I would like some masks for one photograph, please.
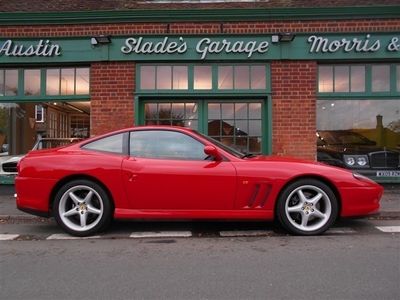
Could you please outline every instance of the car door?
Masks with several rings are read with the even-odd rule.
[[[217,161],[209,160],[204,152],[204,144],[183,132],[170,130],[139,130],[130,132],[130,157],[124,160],[122,164],[123,178],[129,201],[132,209],[171,210],[220,210],[233,209],[236,189],[236,172],[234,166],[228,161]]]

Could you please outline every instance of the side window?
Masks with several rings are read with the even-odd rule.
[[[123,154],[123,134],[117,134],[115,135],[109,136],[95,141],[87,144],[82,147],[84,149],[109,152],[113,153],[122,154]]]
[[[204,152],[204,145],[200,142],[185,134],[178,132],[163,130],[144,130],[142,131],[134,131],[130,133],[130,156],[139,157],[165,159],[192,160],[204,160],[207,156]]]

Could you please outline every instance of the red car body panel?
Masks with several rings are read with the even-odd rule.
[[[379,201],[384,190],[381,186],[366,178],[355,178],[350,171],[316,163],[289,158],[260,156],[242,159],[231,155],[222,149],[217,149],[225,159],[218,161],[194,161],[139,158],[90,150],[81,149],[81,146],[105,135],[62,148],[47,150],[32,151],[19,162],[19,173],[16,179],[17,206],[22,210],[44,215],[51,215],[51,205],[58,187],[70,179],[80,177],[89,178],[103,185],[108,192],[114,204],[114,217],[121,219],[133,218],[146,219],[217,219],[270,220],[274,218],[276,202],[283,188],[293,180],[309,177],[320,179],[330,186],[336,194],[340,205],[340,215],[348,217],[375,213],[379,208]],[[168,127],[136,127],[122,130],[118,132],[158,129],[173,130],[192,136],[207,145],[212,143],[188,129]]]

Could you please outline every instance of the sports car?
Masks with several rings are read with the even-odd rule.
[[[190,220],[278,220],[285,229],[294,235],[315,235],[323,233],[340,217],[362,216],[377,212],[383,188],[372,180],[351,171],[319,163],[291,158],[243,154],[217,141],[190,129],[166,126],[146,126],[123,129],[60,148],[32,151],[19,162],[16,180],[17,206],[20,210],[41,216],[54,217],[58,224],[68,233],[78,236],[88,236],[105,229],[113,219]]]

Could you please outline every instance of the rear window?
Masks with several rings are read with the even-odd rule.
[[[105,137],[87,144],[82,147],[83,149],[99,151],[108,152],[112,153],[123,154],[123,134],[116,134],[114,135]]]

